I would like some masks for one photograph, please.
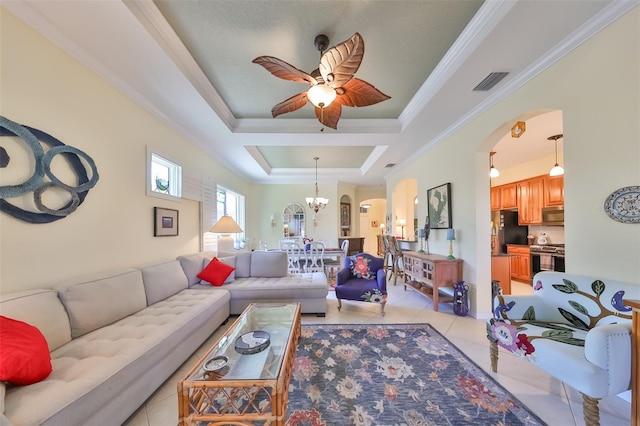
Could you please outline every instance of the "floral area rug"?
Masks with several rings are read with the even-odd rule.
[[[287,425],[329,425],[333,426],[358,425],[543,425],[542,421],[428,324],[396,324],[392,325],[303,325],[290,383]]]

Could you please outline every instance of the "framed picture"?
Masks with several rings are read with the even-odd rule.
[[[431,229],[447,229],[452,227],[451,194],[451,183],[446,183],[428,190],[427,193],[428,217],[429,223]]]
[[[379,222],[376,220],[372,220],[371,223],[371,227],[376,228],[379,226]]]
[[[340,222],[341,228],[349,228],[350,226],[350,204],[348,203],[341,203],[340,206]]]
[[[155,219],[154,232],[154,236],[178,236],[178,210],[169,209],[157,207],[154,207],[154,215]]]

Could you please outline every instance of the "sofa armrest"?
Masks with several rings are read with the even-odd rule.
[[[345,283],[347,281],[351,278],[351,270],[348,268],[341,268],[336,275],[336,285],[338,286]]]
[[[494,307],[493,317],[505,319],[531,319],[548,321],[553,322],[566,322],[566,320],[555,307],[545,302],[543,298],[535,294],[531,295],[499,295],[494,298]],[[536,317],[531,317],[532,314]]]
[[[623,323],[600,325],[593,328],[587,333],[585,340],[585,357],[588,361],[604,370],[609,372],[609,385],[611,393],[618,393],[623,391],[629,389],[631,376],[631,332],[632,322]]]

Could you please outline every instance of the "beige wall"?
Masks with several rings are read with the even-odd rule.
[[[194,201],[184,200],[177,202],[146,196],[146,145],[151,146],[183,166],[185,173],[191,176],[207,176],[247,194],[250,186],[206,155],[75,60],[3,9],[0,30],[2,72],[0,78],[0,114],[13,121],[39,129],[50,134],[65,143],[83,150],[95,160],[100,178],[81,206],[66,218],[49,224],[30,224],[0,213],[0,291],[4,293],[49,285],[69,277],[174,258],[178,255],[198,251],[200,246],[199,205]],[[153,206],[179,209],[179,237],[153,237]],[[7,177],[9,168],[21,168],[28,174],[26,163],[17,157],[4,172]],[[20,198],[10,199],[11,202],[20,203]]]
[[[249,236],[266,241],[269,247],[277,247],[279,240],[283,238],[283,223],[282,216],[285,206],[292,202],[299,203],[305,210],[305,232],[307,236],[317,241],[324,239],[330,240],[334,246],[337,246],[338,233],[337,233],[339,209],[336,186],[319,184],[319,195],[329,199],[327,207],[316,212],[316,226],[314,227],[312,218],[314,213],[305,202],[305,198],[314,195],[314,184],[283,184],[281,185],[254,185],[250,198],[255,208],[249,209],[247,213],[255,225],[255,232]],[[272,230],[269,221],[271,213],[275,216],[276,225]]]
[[[623,224],[609,219],[604,212],[603,203],[610,193],[619,188],[640,183],[640,128],[637,123],[640,112],[640,7],[637,7],[536,77],[436,147],[390,177],[387,186],[392,189],[404,178],[417,177],[419,195],[431,187],[447,181],[452,183],[453,222],[457,238],[455,256],[464,259],[464,278],[471,286],[472,309],[475,315],[486,316],[490,309],[490,221],[488,163],[488,152],[511,127],[517,117],[532,111],[558,109],[563,112],[566,223],[565,232],[567,254],[566,263],[568,272],[640,283],[640,225]],[[448,249],[445,231],[431,232],[430,247],[432,252],[446,254]]]

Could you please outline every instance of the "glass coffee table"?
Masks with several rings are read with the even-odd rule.
[[[197,363],[178,384],[178,403],[179,425],[221,425],[225,424],[270,425],[284,425],[286,421],[286,412],[288,397],[288,389],[298,341],[301,331],[300,307],[299,303],[285,304],[256,304],[250,305],[227,331]]]

